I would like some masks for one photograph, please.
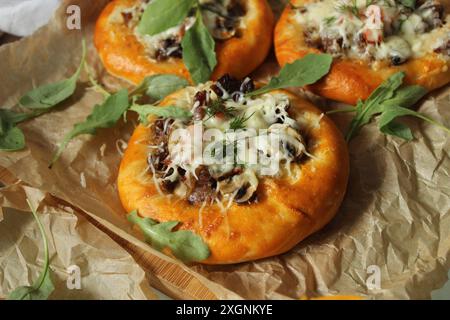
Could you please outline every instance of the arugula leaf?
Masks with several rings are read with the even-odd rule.
[[[22,130],[16,126],[18,124],[38,116],[45,112],[45,110],[37,110],[32,112],[24,113],[19,113],[9,110],[4,110],[0,109],[0,151],[7,151],[9,152],[21,150],[25,147],[25,138]]]
[[[383,102],[383,108],[380,120],[379,127],[380,131],[388,135],[396,136],[408,141],[412,140],[413,136],[411,130],[404,124],[394,121],[395,118],[401,115],[393,116],[404,107],[411,107],[421,99],[427,93],[426,89],[420,86],[405,86],[397,90],[394,97]],[[420,113],[409,110],[411,112],[418,114]],[[386,120],[390,118],[390,121]]]
[[[410,86],[404,86],[396,90],[393,97],[383,102],[383,105],[388,106],[409,106],[413,105],[426,95],[427,91],[424,87],[414,85]]]
[[[385,106],[379,120],[379,127],[382,132],[386,134],[397,136],[404,139],[409,141],[413,139],[412,133],[408,127],[402,124],[395,122],[394,120],[399,117],[404,116],[413,116],[435,125],[446,131],[450,134],[450,129],[444,126],[433,119],[420,113],[413,110],[398,106]]]
[[[175,106],[161,106],[161,107],[150,105],[134,105],[130,107],[130,110],[135,112],[139,114],[139,121],[145,125],[148,124],[148,116],[153,115],[164,118],[183,119],[189,119],[192,117],[192,113],[188,110]]]
[[[365,102],[359,101],[356,107],[356,115],[350,124],[350,128],[346,136],[346,140],[349,141],[358,133],[361,127],[369,123],[374,115],[381,112],[382,103],[389,99],[393,97],[397,89],[402,85],[404,76],[405,76],[404,72],[398,72],[391,76],[378,87],[374,91]]]
[[[204,24],[200,9],[197,8],[196,15],[196,20],[194,24],[186,33],[182,40],[183,58],[184,63],[189,71],[193,80],[197,84],[208,81],[217,63],[215,51],[215,41]]]
[[[250,96],[258,95],[269,92],[273,90],[291,87],[303,86],[313,84],[319,80],[329,72],[333,59],[331,55],[327,54],[308,54],[303,58],[297,60],[291,64],[288,64],[283,67],[277,77],[273,77],[267,85],[248,94]]]
[[[51,162],[50,167],[54,164],[68,144],[72,139],[82,134],[95,134],[98,128],[109,128],[115,125],[120,118],[129,107],[128,92],[125,88],[118,92],[110,96],[101,104],[95,106],[91,114],[87,117],[85,121],[77,124],[74,127],[64,138],[59,147],[55,153]]]
[[[51,279],[51,270],[49,266],[49,255],[47,238],[43,227],[35,210],[28,199],[27,202],[32,212],[33,216],[37,223],[44,243],[44,265],[41,273],[37,281],[31,286],[23,286],[16,289],[8,295],[8,300],[47,300],[50,295],[54,290],[54,286]]]
[[[137,211],[133,211],[127,217],[130,222],[137,225],[142,231],[145,237],[146,241],[158,250],[169,248],[174,256],[183,261],[188,262],[205,260],[209,257],[210,253],[209,249],[207,245],[200,236],[191,231],[185,230],[173,231],[173,229],[180,223],[176,221],[165,222],[161,223],[149,218],[142,218],[138,216]]]
[[[23,133],[21,129],[15,126],[11,127],[10,126],[8,127],[3,127],[2,130],[0,137],[0,151],[17,151],[23,149],[25,146],[25,138]]]
[[[168,29],[176,26],[183,22],[188,15],[191,9],[197,4],[197,0],[152,0],[145,10],[138,27],[138,32],[142,34],[155,35],[167,30]]]
[[[369,97],[365,102],[359,101],[355,109],[353,110],[356,114],[351,123],[346,136],[348,142],[359,132],[362,127],[370,122],[375,116],[380,115],[378,125],[381,132],[387,135],[391,135],[396,136],[408,141],[413,140],[413,135],[409,127],[396,121],[400,116],[414,116],[437,126],[450,133],[450,129],[431,118],[423,114],[410,109],[408,109],[418,102],[427,92],[423,87],[414,85],[401,87],[405,74],[402,72],[394,74],[379,86]],[[328,113],[349,112],[349,109],[342,109],[333,111]]]
[[[27,93],[21,98],[19,102],[22,106],[34,111],[26,113],[18,113],[8,110],[0,110],[0,151],[16,151],[25,148],[25,140],[24,135],[21,129],[16,126],[18,124],[38,116],[48,111],[52,108],[72,95],[76,89],[76,84],[84,64],[86,56],[86,44],[83,39],[82,46],[82,56],[79,68],[71,77],[62,81],[42,86],[32,90]]]
[[[70,97],[76,91],[76,84],[86,59],[86,44],[83,39],[82,46],[82,56],[80,65],[74,75],[69,78],[62,81],[45,85],[37,88],[30,91],[21,98],[19,104],[30,109],[49,109]]]
[[[19,113],[14,111],[2,109],[0,109],[0,118],[2,123],[5,124],[5,123],[13,125],[26,121],[36,116],[41,114],[41,112],[39,111],[32,112],[26,113]],[[0,132],[1,134],[1,129]]]
[[[13,111],[0,109],[0,151],[17,151],[23,149],[25,146],[25,138],[23,133],[21,129],[16,126],[20,122],[27,120],[35,115],[35,113],[17,113]]]
[[[404,124],[400,123],[396,121],[392,121],[383,125],[379,125],[379,128],[381,132],[387,135],[397,136],[398,137],[405,140],[410,141],[414,138],[413,136],[410,128]]]
[[[416,0],[400,0],[401,4],[405,6],[406,7],[413,9],[415,9],[416,4]]]
[[[146,77],[130,94],[131,95],[135,95],[144,94],[151,98],[154,101],[159,101],[161,100],[170,94],[189,85],[188,81],[175,75],[164,74]]]

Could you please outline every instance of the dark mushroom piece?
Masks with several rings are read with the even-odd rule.
[[[253,198],[256,191],[259,183],[258,179],[255,174],[252,170],[246,170],[240,174],[234,175],[220,181],[219,182],[219,189],[222,194],[226,195],[230,195],[234,194],[234,201],[238,203],[244,203],[249,201]]]

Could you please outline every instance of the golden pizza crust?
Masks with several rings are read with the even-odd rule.
[[[200,207],[192,205],[186,200],[158,193],[148,167],[147,158],[152,136],[151,129],[141,125],[136,128],[121,163],[118,178],[118,188],[122,203],[127,212],[137,209],[141,216],[150,217],[158,221],[181,221],[181,229],[191,230],[200,235],[208,245],[211,251],[211,256],[201,263],[210,264],[229,264],[269,257],[286,252],[312,233],[320,229],[334,217],[343,199],[346,189],[349,172],[349,163],[347,146],[340,132],[329,118],[323,115],[321,111],[308,102],[286,91],[277,91],[288,95],[291,101],[290,113],[292,117],[301,121],[303,128],[302,133],[308,142],[308,150],[314,157],[306,157],[300,164],[291,164],[292,175],[285,179],[261,178],[257,192],[258,202],[245,205],[234,203],[225,214],[217,205],[206,205],[200,215]],[[173,94],[165,99],[161,105],[179,105],[187,95],[192,94],[191,87]]]
[[[438,54],[431,53],[419,59],[412,59],[400,66],[385,66],[375,70],[364,61],[349,59],[335,59],[330,72],[324,79],[309,87],[312,92],[330,99],[355,105],[359,99],[366,99],[377,86],[394,73],[401,71],[406,73],[406,83],[420,85],[430,91],[443,86],[450,82],[450,60],[446,61],[440,58]],[[294,61],[310,53],[319,53],[318,49],[308,47],[304,40],[303,27],[295,20],[295,13],[292,6],[298,7],[318,0],[292,0],[291,5],[287,5],[275,29],[275,50],[277,59],[281,66]],[[448,4],[445,9],[448,10]]]
[[[119,16],[121,11],[134,5],[139,0],[114,0],[106,6],[97,21],[94,38],[95,45],[102,61],[108,72],[118,77],[123,78],[135,84],[139,83],[147,76],[158,74],[173,74],[190,79],[189,73],[183,63],[182,59],[171,58],[166,61],[157,61],[149,58],[144,47],[137,39],[132,30],[123,23],[114,22],[114,17]],[[216,52],[218,63],[212,75],[212,79],[216,79],[224,74],[228,73],[237,78],[244,78],[264,61],[271,47],[274,21],[271,9],[266,0],[245,0],[247,13],[243,20],[244,27],[240,37],[234,37],[224,41],[216,41]]]

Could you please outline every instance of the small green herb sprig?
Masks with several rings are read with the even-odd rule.
[[[76,89],[76,85],[85,61],[86,55],[86,45],[84,40],[82,43],[82,56],[80,64],[75,73],[70,77],[64,80],[58,82],[45,85],[34,89],[25,94],[19,101],[19,106],[28,110],[27,112],[19,112],[8,110],[0,109],[0,151],[17,151],[25,148],[25,138],[23,132],[17,125],[48,112],[73,95]]]
[[[315,83],[327,74],[330,70],[333,59],[331,55],[327,54],[309,54],[304,57],[284,66],[281,70],[278,76],[272,78],[269,83],[261,88],[247,94],[247,96],[253,96],[263,94],[278,89],[293,87],[301,87]]]
[[[226,106],[224,101],[222,99],[218,99],[211,102],[209,106],[207,106],[205,111],[208,116],[208,118],[204,121],[206,121],[215,116],[219,114],[221,114],[228,118],[233,118],[236,112],[236,108],[228,106]]]
[[[145,124],[150,114],[168,118],[189,118],[191,115],[189,111],[175,106],[163,107],[158,107],[148,104],[140,105],[135,102],[141,97],[144,96],[156,103],[171,93],[188,85],[186,80],[174,75],[156,75],[147,77],[133,90],[129,93],[125,88],[115,93],[111,94],[104,89],[96,90],[104,93],[105,99],[101,104],[95,106],[91,114],[82,122],[75,124],[72,130],[66,134],[53,156],[49,167],[51,168],[58,159],[71,140],[76,137],[83,134],[95,134],[98,129],[104,129],[113,127],[125,114],[129,110],[136,112],[139,116],[140,121]],[[94,87],[101,87],[97,82],[93,82],[91,77]]]
[[[329,16],[325,18],[324,17],[324,21],[325,25],[329,27],[330,26],[335,22],[337,18],[335,17],[337,16]]]
[[[402,5],[411,9],[414,10],[416,6],[416,0],[400,0],[400,1]]]
[[[255,114],[253,113],[246,117],[245,116],[245,115],[238,116],[236,117],[230,122],[229,127],[230,129],[235,130],[244,129],[245,127],[245,123]]]
[[[215,51],[215,41],[207,28],[203,23],[202,12],[205,6],[201,6],[198,0],[153,0],[146,8],[138,26],[138,30],[141,34],[154,35],[165,31],[182,23],[193,10],[195,13],[195,22],[193,26],[188,29],[182,40],[181,44],[183,51],[183,61],[190,73],[193,81],[197,84],[208,81],[217,63]]]
[[[51,279],[51,272],[49,260],[49,255],[48,244],[46,234],[42,225],[40,221],[36,211],[29,201],[28,199],[27,202],[30,208],[34,218],[38,225],[40,233],[43,239],[44,247],[44,265],[40,275],[36,282],[30,286],[26,286],[18,287],[8,295],[8,300],[47,300],[51,294],[54,290],[54,286]]]
[[[91,114],[87,117],[85,121],[77,124],[73,128],[70,132],[66,134],[53,156],[50,167],[56,162],[69,142],[74,138],[82,134],[95,134],[98,129],[105,128],[109,128],[115,125],[129,107],[128,91],[124,89],[116,93],[107,97],[103,103],[95,106]]]
[[[357,2],[357,0],[352,0],[349,2],[342,2],[337,5],[337,10],[345,13],[349,13],[358,18],[359,18],[359,10]]]
[[[410,128],[404,124],[397,121],[397,118],[404,116],[412,116],[423,120],[437,126],[450,134],[450,129],[431,118],[423,114],[409,109],[416,103],[428,92],[423,87],[414,85],[408,86],[403,85],[403,81],[405,76],[404,72],[399,72],[394,74],[384,82],[371,94],[367,100],[358,102],[356,106],[346,109],[339,109],[328,112],[328,114],[344,112],[354,112],[356,113],[350,124],[349,130],[346,135],[346,140],[349,141],[357,135],[363,127],[369,123],[376,117],[378,117],[378,126],[380,131],[385,134],[399,137],[405,140],[409,141],[414,138]]]

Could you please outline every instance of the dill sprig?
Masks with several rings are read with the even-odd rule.
[[[342,2],[337,5],[337,10],[342,12],[346,12],[354,15],[354,16],[359,18],[359,9],[357,5],[357,0],[352,0],[350,3]]]
[[[325,18],[324,17],[324,22],[326,26],[329,26],[335,22],[337,18],[335,17],[337,16],[330,16]]]
[[[222,114],[228,118],[232,118],[236,112],[236,108],[232,107],[227,107],[224,102],[223,100],[219,99],[211,102],[209,106],[206,107],[206,113],[209,117],[205,120],[208,120],[218,114]]]
[[[244,115],[236,117],[230,122],[230,129],[235,130],[242,129],[245,127],[245,123],[255,114],[253,113],[247,117]]]

